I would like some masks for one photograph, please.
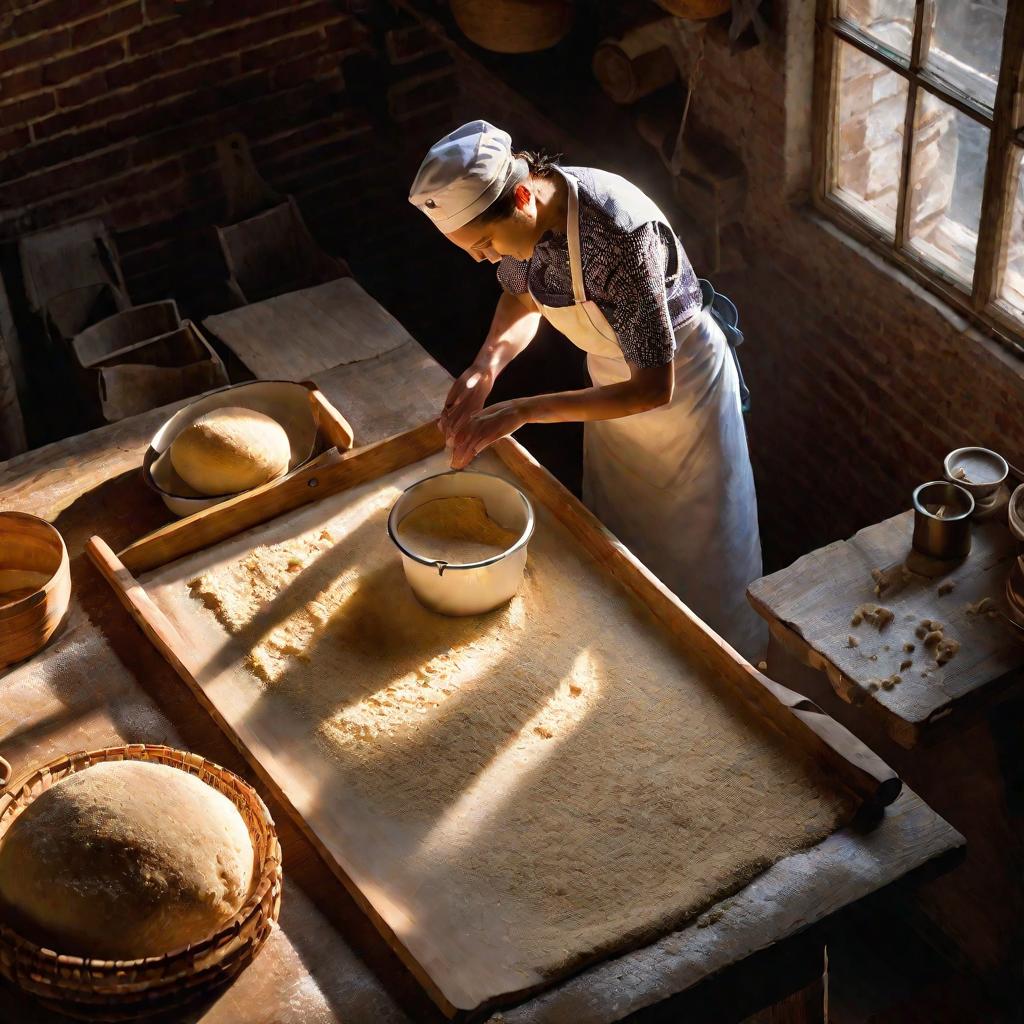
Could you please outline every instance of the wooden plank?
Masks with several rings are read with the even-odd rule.
[[[916,0],[914,29],[910,61],[910,71],[903,132],[900,178],[898,184],[898,201],[894,240],[896,250],[903,250],[907,248],[909,237],[909,211],[911,190],[910,183],[913,155],[914,129],[917,115],[918,81],[923,61],[927,53],[926,35],[932,23],[933,0]]]
[[[997,296],[1000,290],[1005,261],[1005,249],[1017,185],[1013,172],[1016,164],[1013,144],[1021,101],[1024,58],[1024,7],[1015,3],[1008,8],[1005,21],[999,78],[994,109],[994,120],[990,136],[978,235],[975,276],[972,297],[975,308],[982,309],[989,306]]]
[[[973,614],[968,607],[988,597],[998,612],[1005,610],[1004,583],[1016,551],[1013,539],[1000,521],[974,523],[972,551],[966,560],[938,580],[916,575],[877,596],[871,570],[898,566],[909,554],[913,517],[909,511],[802,557],[785,569],[753,582],[747,590],[752,604],[768,622],[774,635],[806,663],[825,671],[838,695],[848,702],[876,708],[889,723],[890,736],[906,746],[918,741],[920,731],[969,700],[981,689],[1024,664],[1024,647],[1003,619]],[[939,667],[914,631],[923,619],[941,621],[945,634],[962,645],[954,659]],[[865,601],[889,607],[896,617],[885,630],[850,625],[854,610]],[[890,689],[868,690],[871,682],[899,673],[901,682]],[[945,580],[954,583],[949,594],[939,595],[937,585]],[[900,672],[899,666],[909,658],[912,669]],[[907,642],[915,646],[911,653],[902,648]],[[852,634],[857,642],[851,647],[848,639]]]
[[[353,278],[346,277],[313,287],[292,292],[206,318],[202,323],[238,356],[257,377],[269,379],[302,379],[338,365],[374,358],[411,341],[411,337],[398,321],[363,290]]]
[[[331,444],[340,451],[346,451],[352,448],[354,443],[354,432],[348,420],[327,400],[323,394],[312,381],[304,381],[303,384],[310,389],[310,398],[316,412],[320,429]]]
[[[689,651],[695,652],[740,696],[796,743],[812,750],[839,782],[852,790],[860,799],[883,806],[893,802],[900,792],[901,782],[895,772],[857,738],[800,695],[777,684],[751,666],[705,624],[615,538],[589,510],[512,438],[499,440],[493,447],[506,466],[563,522],[589,553],[615,578],[642,601],[673,634],[685,642]]]
[[[280,481],[274,481],[162,527],[119,552],[119,558],[131,572],[144,572],[216,543],[275,517],[416,461],[443,447],[443,438],[435,423],[431,421],[405,433],[344,454],[327,453],[303,469]]]

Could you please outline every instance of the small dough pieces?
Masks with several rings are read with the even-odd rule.
[[[397,534],[402,545],[423,558],[454,564],[464,564],[482,561],[503,553],[518,540],[519,534],[501,526],[489,517],[484,503],[479,497],[446,497],[429,501],[409,512],[398,525]]]
[[[857,626],[866,621],[875,627],[880,631],[893,621],[895,615],[891,609],[869,603],[863,603],[855,609],[851,617],[851,625]]]
[[[64,778],[34,800],[11,825],[0,842],[0,913],[26,936],[60,953],[111,959],[130,959],[166,953],[208,937],[234,916],[248,898],[254,872],[254,853],[248,829],[236,806],[215,788],[182,770],[162,764],[129,760],[98,763]]]
[[[175,471],[191,487],[202,494],[212,496],[235,494],[258,486],[286,472],[290,463],[291,449],[287,433],[275,419],[254,410],[238,407],[226,407],[213,410],[201,416],[177,435],[170,445],[169,456]]]

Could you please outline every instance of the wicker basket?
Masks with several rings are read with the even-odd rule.
[[[555,45],[569,32],[573,17],[572,0],[451,0],[451,12],[460,30],[475,44],[491,51],[503,53],[523,53],[543,50]]]
[[[259,795],[236,775],[198,755],[159,745],[136,744],[65,755],[48,763],[12,783],[8,793],[0,797],[0,838],[24,807],[62,778],[98,762],[126,760],[148,761],[176,767],[200,778],[234,802],[246,823],[255,849],[255,872],[249,898],[236,915],[217,932],[196,944],[158,956],[126,961],[114,961],[67,956],[39,946],[0,923],[0,975],[42,1001],[49,1008],[83,1020],[125,1021],[184,1008],[207,999],[213,991],[233,979],[258,953],[279,915],[282,883],[281,852],[273,820]]]

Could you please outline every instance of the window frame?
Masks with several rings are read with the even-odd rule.
[[[910,57],[902,58],[839,15],[839,0],[816,0],[813,112],[814,140],[812,159],[814,205],[857,239],[867,244],[991,335],[1024,354],[1024,311],[1015,313],[999,299],[1005,247],[1017,184],[1015,152],[1024,153],[1024,2],[1009,0],[1004,29],[999,77],[992,111],[938,76],[924,64],[925,36],[933,23],[934,0],[915,0],[915,20]],[[924,89],[989,129],[989,144],[972,285],[967,286],[944,267],[909,247],[907,217],[912,149],[912,131],[919,90]],[[891,240],[883,228],[835,196],[837,117],[837,39],[855,47],[904,79],[908,85],[895,232]]]

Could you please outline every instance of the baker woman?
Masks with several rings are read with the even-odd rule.
[[[721,326],[723,298],[698,279],[667,219],[650,199],[623,177],[596,169],[558,166],[543,156],[513,151],[509,134],[481,120],[459,127],[432,147],[417,173],[408,198],[453,242],[475,259],[495,262],[502,291],[487,337],[474,361],[452,386],[439,421],[457,469],[464,467],[484,448],[527,423],[585,421],[583,499],[595,514],[699,616],[749,660],[761,657],[766,638],[764,627],[745,599],[745,586],[762,573],[755,493],[742,413],[739,367]],[[542,316],[586,354],[592,387],[484,405],[500,372],[534,339]]]

